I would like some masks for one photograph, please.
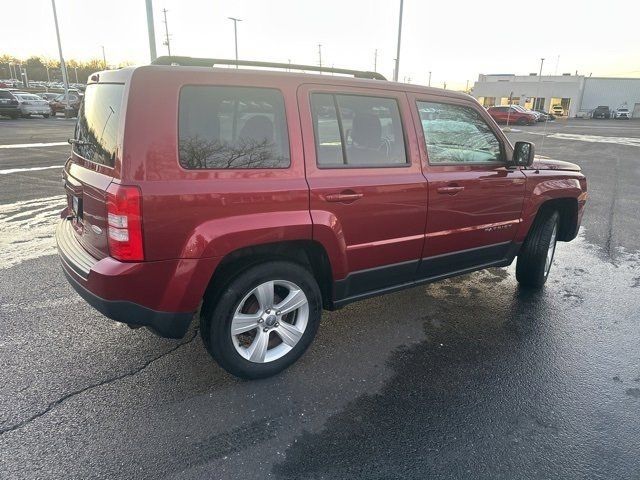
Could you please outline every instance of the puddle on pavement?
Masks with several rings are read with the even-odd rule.
[[[54,254],[56,250],[55,237],[55,227],[59,219],[59,213],[64,208],[66,201],[64,195],[55,196],[0,205],[0,270],[14,266],[28,260]]]
[[[474,478],[500,473],[512,477],[535,471],[539,477],[573,477],[578,470],[593,477],[601,473],[625,475],[638,461],[640,417],[640,361],[637,353],[640,334],[640,254],[618,251],[615,264],[604,260],[599,248],[584,241],[584,230],[574,242],[559,245],[550,279],[543,290],[535,292],[520,290],[515,281],[515,263],[507,269],[493,269],[425,286],[424,304],[415,307],[423,315],[424,341],[396,349],[386,361],[392,375],[382,388],[358,397],[316,431],[302,431],[286,452],[286,459],[273,468],[277,478],[361,478],[373,475],[377,478],[426,478],[429,474]],[[617,462],[607,462],[607,451],[615,449]]]

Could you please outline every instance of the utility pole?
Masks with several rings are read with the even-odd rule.
[[[403,7],[403,0],[400,0],[400,6],[398,26],[397,52],[396,54],[395,65],[394,76],[393,80],[397,82],[398,80],[400,60],[401,41],[402,29]]]
[[[168,55],[171,56],[170,43],[170,39],[168,29],[167,14],[167,10],[166,8],[161,11],[163,11],[165,27],[165,40],[164,45],[166,45],[168,50]]]
[[[234,23],[234,34],[235,52],[236,68],[238,68],[238,58],[239,60],[238,53],[238,48],[237,27],[237,22],[239,22],[243,20],[241,19],[232,17],[228,17],[228,19],[232,20]]]
[[[431,85],[431,81],[432,73],[433,72],[429,71],[428,84],[429,88]]]
[[[48,61],[47,60],[47,64],[46,62],[45,65],[47,76],[47,81],[50,82],[50,77]]]
[[[69,90],[67,73],[62,50],[56,10],[55,0],[51,0],[53,12],[55,27],[59,52],[60,60],[61,71],[63,78],[65,97],[65,117],[69,119],[71,112],[71,108],[70,106],[68,88]]]
[[[76,83],[79,83],[78,80],[77,65],[75,68],[74,66],[75,74]]]
[[[539,98],[541,85],[542,77],[541,79],[543,65],[545,58],[541,58],[539,73],[538,77],[538,85],[536,95],[536,99],[534,103],[534,110],[538,109],[543,110],[543,106],[539,105]],[[537,105],[538,103],[537,108],[536,107],[536,103]]]
[[[318,53],[319,59],[320,75],[322,72],[322,52],[321,47],[322,49],[322,44],[318,44]]]
[[[465,93],[468,93],[469,91],[469,80],[466,81],[466,86]]]
[[[153,9],[152,0],[146,0],[146,8],[147,24],[149,43],[150,55],[151,61],[154,61],[157,57],[156,47],[155,32],[153,17]]]
[[[105,51],[104,45],[101,45],[103,58],[103,63],[104,69],[107,69],[107,65]]]
[[[374,56],[374,72],[377,72],[377,65],[378,49],[375,49]]]

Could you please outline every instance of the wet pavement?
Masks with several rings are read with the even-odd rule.
[[[579,239],[559,245],[549,283],[538,293],[518,289],[513,268],[493,269],[361,302],[324,316],[316,341],[296,365],[275,378],[251,382],[237,380],[219,369],[204,350],[195,325],[182,342],[166,340],[106,320],[80,300],[65,281],[45,232],[55,217],[59,171],[38,170],[0,175],[0,452],[0,478],[275,478],[279,479],[504,478],[640,478],[640,219],[640,148],[627,139],[640,139],[640,122],[567,121],[522,128],[509,137],[536,141],[540,154],[581,164],[588,177],[590,197]],[[69,148],[54,146],[21,150],[0,149],[0,170],[63,163]],[[41,143],[67,139],[74,124],[59,120],[59,138],[52,129]],[[586,137],[620,137],[620,143],[598,142]],[[1,121],[0,144],[19,143],[5,137]]]

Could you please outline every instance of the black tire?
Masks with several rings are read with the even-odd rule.
[[[541,288],[545,283],[548,277],[555,252],[555,243],[557,240],[557,234],[559,230],[559,215],[557,211],[553,210],[548,210],[540,213],[535,220],[527,237],[518,255],[516,270],[516,278],[521,286],[531,288]],[[555,228],[554,248],[550,253],[550,246],[554,230]],[[550,262],[549,267],[545,272],[546,260],[550,254]]]
[[[46,119],[50,117],[50,114],[43,114],[43,117]]]
[[[322,297],[316,281],[310,272],[302,266],[288,261],[266,261],[250,267],[239,274],[223,287],[223,293],[209,292],[202,309],[201,318],[201,335],[206,348],[219,365],[228,372],[240,378],[251,379],[265,378],[277,374],[292,365],[306,350],[315,336],[319,325],[322,309]],[[259,285],[274,280],[280,280],[294,283],[305,293],[308,304],[308,315],[306,327],[303,334],[293,348],[281,357],[274,360],[262,363],[253,362],[244,357],[237,351],[231,332],[231,323],[236,310],[243,300]],[[276,342],[282,337],[276,336]]]

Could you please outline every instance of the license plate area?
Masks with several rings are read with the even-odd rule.
[[[72,222],[77,225],[79,228],[82,224],[83,214],[83,204],[82,197],[74,194],[69,194],[69,200],[68,198],[69,207],[71,211],[72,215]]]

